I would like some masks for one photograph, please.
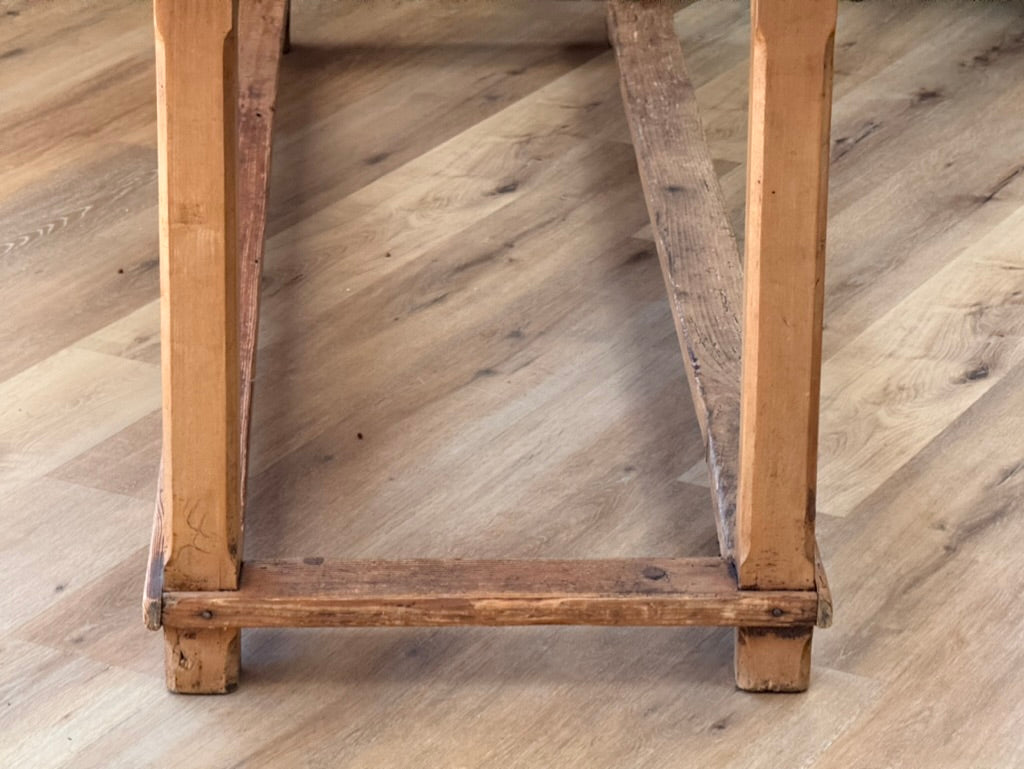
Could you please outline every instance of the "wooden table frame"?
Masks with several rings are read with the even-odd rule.
[[[736,627],[736,683],[751,691],[801,691],[808,686],[812,627],[831,623],[831,602],[815,542],[814,523],[832,57],[837,0],[753,0],[748,155],[745,271],[729,224],[672,21],[672,5],[608,0],[608,30],[619,61],[623,99],[692,394],[704,438],[721,552],[720,558],[480,561],[459,560],[335,561],[316,559],[242,561],[242,526],[272,127],[279,55],[286,42],[287,0],[155,0],[158,101],[163,407],[162,467],[144,600],[146,626],[165,629],[167,687],[175,692],[226,693],[238,684],[242,627],[290,627],[562,624]]]

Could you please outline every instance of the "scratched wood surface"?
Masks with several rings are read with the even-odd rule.
[[[0,586],[0,766],[33,767],[408,766],[521,767],[1011,767],[1023,764],[1024,623],[1019,610],[1024,481],[1024,129],[1024,20],[1018,4],[841,3],[837,41],[818,530],[836,601],[836,625],[816,636],[812,690],[796,697],[748,696],[732,689],[730,630],[601,628],[260,630],[243,635],[244,688],[228,698],[178,698],[163,691],[160,636],[141,629],[139,606],[159,449],[155,84],[149,3],[126,0],[84,0],[73,5],[4,0],[0,13]],[[602,7],[581,3],[342,4],[297,1],[292,48],[282,71],[255,405],[246,553],[250,558],[713,556],[716,539],[700,444],[624,118]],[[676,16],[732,224],[742,223],[748,19],[743,4],[701,1]]]

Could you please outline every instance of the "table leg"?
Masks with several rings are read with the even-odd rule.
[[[239,454],[238,266],[236,244],[237,51],[236,28],[238,0],[154,0],[158,109],[163,417],[164,590],[220,590],[237,588],[241,553]],[[192,630],[166,627],[166,679],[171,691],[205,693],[230,691],[236,685],[239,671],[239,630]]]
[[[814,530],[823,289],[833,45],[837,0],[753,0],[746,226],[745,289],[739,488],[737,511],[737,571],[742,589],[806,590],[815,588],[815,541]],[[800,691],[808,685],[812,628],[776,629],[738,628],[736,650],[736,675],[739,688],[762,691]]]

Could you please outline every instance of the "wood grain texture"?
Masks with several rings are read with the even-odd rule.
[[[746,209],[739,494],[737,512],[737,572],[741,587],[808,589],[814,585],[814,529],[821,352],[833,44],[836,14],[836,0],[807,0],[779,5],[755,0],[752,5],[752,32]]]
[[[822,466],[819,480],[828,513],[844,518],[863,504],[891,473],[938,436],[961,414],[1024,360],[1024,321],[1018,313],[1024,282],[1020,276],[1022,263],[1017,240],[1024,214],[1019,207],[994,224],[903,299],[897,307],[879,318],[826,363],[824,374],[837,384],[824,400],[828,416],[822,427]],[[1008,193],[1011,201],[1020,199],[1024,184],[1019,184]],[[862,485],[851,484],[850,468],[856,468]]]
[[[521,561],[423,560],[407,561],[326,561],[320,557],[292,561],[246,562],[238,591],[171,592],[164,596],[165,621],[180,628],[253,627],[338,627],[484,625],[627,625],[660,626],[761,624],[768,626],[813,624],[817,616],[817,597],[813,591],[738,592],[728,566],[719,559],[648,559],[576,561],[525,560]]]
[[[267,199],[269,191],[273,125],[276,106],[279,64],[290,9],[288,0],[248,0],[239,6],[238,29],[239,47],[238,164],[239,325],[240,383],[241,387],[240,424],[241,445],[239,463],[242,524],[244,530],[244,510],[248,477],[248,461],[259,320],[260,292],[266,231]]]
[[[160,166],[160,234],[163,400],[163,442],[164,582],[167,589],[212,589],[236,587],[240,553],[238,276],[236,203],[237,83],[237,0],[211,2],[156,0],[154,10],[156,36],[158,131]]]
[[[781,5],[752,0],[748,127],[739,490],[737,514],[737,577],[740,587],[756,589],[807,588],[818,583],[815,525],[829,149],[836,0],[808,0]],[[738,688],[754,691],[804,691],[809,684],[812,629],[798,634],[761,628],[739,628],[736,634],[735,672]],[[828,615],[831,598],[820,603]]]
[[[662,269],[672,308],[691,392],[703,436],[721,555],[733,560],[739,448],[740,329],[739,314],[742,301],[741,262],[699,116],[695,92],[687,76],[682,50],[673,27],[672,4],[612,0],[608,5],[609,34],[618,56],[622,94]]]
[[[239,280],[237,219],[238,65],[237,30],[238,0],[188,1],[154,0],[156,50],[159,177],[163,431],[159,509],[164,523],[163,585],[165,589],[231,589],[237,587],[241,549],[239,337]],[[166,686],[173,692],[229,692],[237,683],[240,660],[240,638],[238,630],[216,630],[194,633],[164,626]]]

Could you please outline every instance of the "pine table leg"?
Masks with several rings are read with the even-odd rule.
[[[158,110],[163,406],[163,440],[164,590],[230,590],[238,587],[241,540],[239,453],[238,267],[236,245],[237,50],[236,27],[238,0],[155,0]],[[181,630],[165,627],[167,685],[172,691],[202,693],[229,692],[237,683],[239,668],[239,630]]]
[[[814,528],[822,314],[833,43],[837,0],[753,0],[746,226],[745,300],[736,566],[741,589],[809,590],[815,587],[815,543]],[[739,688],[758,691],[802,691],[808,686],[812,628],[785,629],[738,628],[736,642],[736,677]]]

